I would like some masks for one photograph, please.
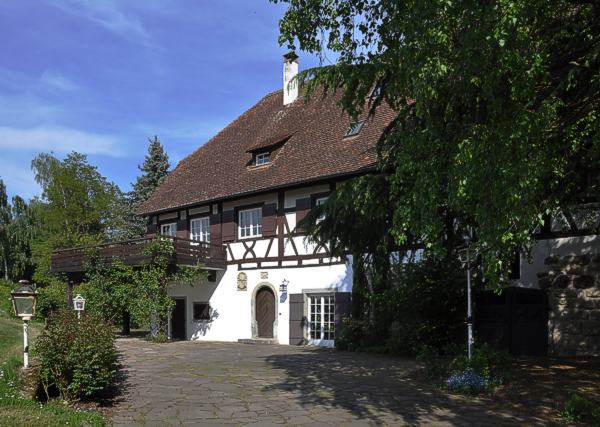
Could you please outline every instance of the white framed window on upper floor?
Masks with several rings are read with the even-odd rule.
[[[255,208],[240,210],[238,214],[238,237],[242,239],[262,236],[262,208],[260,207]]]
[[[255,159],[255,165],[258,166],[267,164],[270,160],[270,153],[268,152],[264,152],[256,154]]]
[[[209,217],[202,217],[200,218],[195,218],[190,220],[190,239],[195,241],[204,242],[210,242],[210,224]]]
[[[328,197],[320,197],[315,199],[315,206],[320,206],[324,204],[325,204],[328,199]],[[322,213],[317,219],[317,223],[321,222],[322,221],[326,218],[326,214],[324,213]]]
[[[168,223],[164,224],[160,224],[160,234],[164,236],[167,236],[176,237],[177,231],[177,224],[175,223]]]

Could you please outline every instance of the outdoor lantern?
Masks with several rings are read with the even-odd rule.
[[[31,319],[35,315],[36,301],[38,293],[33,286],[31,286],[27,280],[21,280],[17,289],[11,292],[13,307],[16,315],[26,321]]]
[[[74,307],[74,308],[77,312],[78,316],[79,319],[81,315],[81,313],[85,308],[85,304],[86,300],[80,294],[76,294],[78,295],[73,299]]]
[[[287,289],[289,282],[287,279],[284,279],[280,285],[279,288],[280,293],[281,291],[280,299],[280,303],[284,303],[287,299]]]
[[[286,279],[284,279],[279,288],[279,291],[282,293],[287,293],[287,287],[289,283],[290,282]]]
[[[21,280],[17,289],[11,292],[12,301],[15,314],[23,319],[23,349],[24,359],[23,368],[29,368],[28,345],[28,330],[29,320],[34,316],[35,312],[37,293],[34,286],[31,286],[27,280]]]

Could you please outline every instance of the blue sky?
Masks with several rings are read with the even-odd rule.
[[[29,198],[40,193],[30,169],[30,161],[37,153],[53,151],[59,157],[73,150],[88,154],[91,163],[97,165],[101,173],[127,191],[138,173],[137,165],[143,161],[148,137],[159,135],[174,165],[267,93],[282,87],[282,55],[286,50],[277,44],[278,22],[286,8],[264,0],[41,0],[33,2],[20,0],[1,0],[0,5],[0,24],[2,39],[0,46],[0,176],[7,185],[10,196],[16,194]],[[301,68],[318,65],[316,58],[301,53]]]

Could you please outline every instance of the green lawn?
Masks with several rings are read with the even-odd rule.
[[[18,319],[10,318],[0,309],[0,426],[60,426],[64,425],[75,426],[104,426],[105,422],[101,416],[95,413],[80,411],[52,402],[47,404],[41,404],[32,400],[19,398],[17,393],[18,379],[22,364],[22,322]],[[32,322],[30,329],[31,344],[39,333],[41,325]]]

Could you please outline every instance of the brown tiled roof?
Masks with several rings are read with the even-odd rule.
[[[390,107],[382,104],[367,121],[358,136],[343,138],[351,121],[337,104],[340,95],[332,94],[314,93],[307,102],[303,96],[287,106],[283,105],[283,95],[281,90],[267,95],[202,146],[180,162],[164,182],[138,210],[138,214],[147,214],[288,186],[371,170],[375,167],[376,161],[375,145],[382,132],[396,115]],[[255,168],[247,167],[252,156],[248,151],[286,136],[290,137],[267,166]]]

